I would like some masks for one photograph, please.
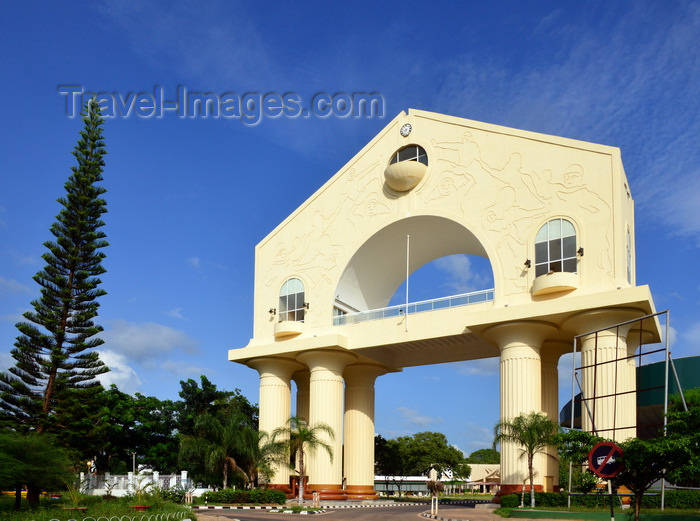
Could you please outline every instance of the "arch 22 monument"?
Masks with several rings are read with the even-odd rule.
[[[334,429],[333,460],[321,450],[307,456],[308,492],[318,491],[325,500],[374,498],[374,383],[378,377],[405,367],[500,357],[500,417],[505,420],[534,410],[558,419],[557,364],[560,355],[572,351],[575,336],[655,313],[649,288],[635,284],[634,214],[631,193],[617,148],[518,130],[417,110],[402,112],[293,213],[257,245],[255,267],[254,335],[247,347],[229,350],[229,359],[256,369],[260,375],[260,429],[269,433],[289,420],[291,413],[291,380],[296,381],[296,414],[312,425],[322,421]],[[475,254],[490,260],[495,289],[422,304],[385,308],[408,274],[432,260],[451,254]],[[598,431],[612,430],[617,440],[635,436],[635,396],[628,392],[606,413],[603,401],[595,423]],[[581,339],[582,359],[614,360],[627,354],[627,327]],[[584,378],[583,392],[603,396],[635,388],[634,367],[625,361],[617,371],[600,370],[596,381]],[[504,491],[518,490],[528,472],[518,446],[503,444],[500,482]],[[536,461],[536,484],[546,490],[558,487],[557,461],[543,454]],[[271,486],[289,490],[290,470],[278,467]],[[646,337],[659,338],[654,324]],[[632,427],[615,430],[614,422]],[[452,421],[460,421],[457,408]]]

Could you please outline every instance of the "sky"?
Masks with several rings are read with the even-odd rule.
[[[700,355],[700,272],[697,259],[700,243],[700,1],[481,2],[356,2],[114,1],[14,2],[5,5],[0,20],[0,239],[0,371],[14,364],[10,355],[17,333],[15,325],[40,292],[31,277],[45,266],[41,258],[74,159],[71,153],[83,125],[72,109],[81,92],[108,93],[117,108],[103,126],[107,152],[104,179],[108,212],[104,217],[108,241],[99,322],[104,328],[101,357],[112,370],[103,380],[127,392],[177,400],[180,381],[205,375],[224,390],[240,389],[254,404],[258,399],[258,373],[227,360],[227,350],[246,346],[252,334],[254,246],[323,184],[400,112],[412,107],[515,128],[619,147],[636,206],[637,284],[649,284],[658,310],[670,309],[673,357]],[[411,368],[377,379],[376,432],[388,438],[429,430],[442,432],[465,453],[491,446],[493,427],[498,420],[498,359]],[[266,112],[262,117],[185,116],[179,106],[156,113],[148,105],[149,97],[174,102],[182,89],[233,100],[267,94],[299,96],[297,107],[308,107],[318,93],[340,98],[356,92],[381,94],[383,115],[343,116],[340,104],[332,115]],[[441,259],[421,269],[411,280],[411,301],[442,296],[491,285],[489,263],[462,256]],[[570,359],[560,363],[561,400],[571,395]]]

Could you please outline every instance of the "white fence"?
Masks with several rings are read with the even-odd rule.
[[[86,473],[80,473],[81,492],[90,495],[105,495],[109,494],[120,497],[133,494],[140,490],[150,492],[156,489],[164,490],[177,488],[181,488],[186,491],[192,491],[193,495],[198,496],[209,489],[197,489],[188,477],[188,471],[182,471],[178,474],[166,475],[155,471],[147,473],[142,472],[135,474],[131,471],[126,475],[114,475],[107,473],[102,475]]]

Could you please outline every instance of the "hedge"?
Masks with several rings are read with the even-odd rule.
[[[670,490],[665,492],[665,508],[700,510],[700,490]],[[598,507],[607,507],[609,503],[608,493],[591,493],[582,495],[571,495],[571,506]],[[535,492],[535,498],[536,506],[545,507],[567,507],[567,494],[562,492],[558,493],[547,493]],[[500,504],[502,508],[517,508],[520,504],[521,494],[515,493],[500,497]],[[661,504],[660,494],[651,493],[655,495],[645,495],[642,504],[644,508],[660,508]],[[525,505],[530,506],[530,493],[525,492]]]
[[[258,488],[252,490],[232,489],[225,489],[214,492],[207,492],[204,496],[207,502],[220,503],[243,503],[266,504],[284,504],[286,501],[286,495],[282,491],[271,489],[262,489]]]
[[[608,495],[600,493],[592,493],[581,495],[571,495],[571,506],[598,507],[604,507],[609,504]],[[567,507],[568,503],[567,494],[562,492],[556,493],[551,493],[535,492],[535,502],[536,506],[545,507]],[[520,504],[521,494],[515,493],[500,497],[500,504],[502,508],[517,508]],[[530,493],[526,491],[524,501],[526,506],[530,506]]]
[[[700,490],[667,490],[665,493],[664,504],[665,508],[684,509],[700,509]],[[660,493],[653,495],[645,495],[642,502],[642,508],[660,508],[661,504],[661,498]]]

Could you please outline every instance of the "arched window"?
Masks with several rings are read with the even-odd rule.
[[[427,154],[424,148],[418,145],[409,145],[402,148],[395,153],[390,160],[390,164],[406,161],[416,161],[428,166],[428,161]]]
[[[577,269],[576,231],[572,223],[565,219],[558,218],[550,221],[540,228],[536,236],[535,243],[535,275],[539,276],[552,272],[567,272],[576,273]]]
[[[305,312],[305,292],[303,283],[298,278],[293,278],[286,281],[283,285],[280,291],[279,306],[279,321],[303,321]]]

